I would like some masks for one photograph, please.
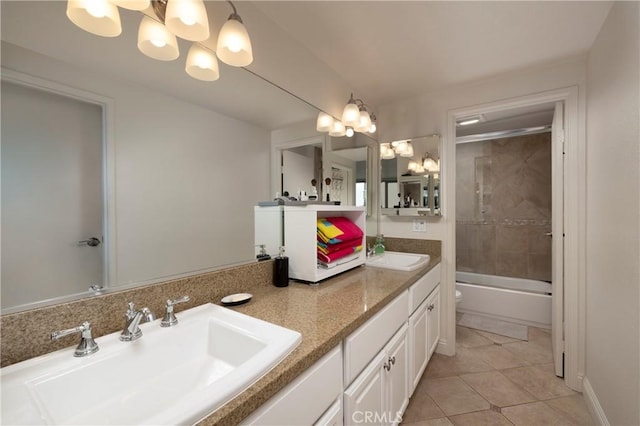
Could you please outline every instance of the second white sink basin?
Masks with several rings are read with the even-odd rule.
[[[367,258],[365,265],[373,267],[407,271],[412,271],[427,265],[430,260],[430,256],[425,254],[406,253],[400,252],[385,251],[383,254],[377,254]]]
[[[231,399],[258,379],[276,365],[300,343],[300,333],[212,304],[206,304],[178,313],[179,322],[175,327],[161,328],[158,320],[140,325],[144,336],[133,342],[119,342],[119,332],[95,339],[101,349],[97,353],[81,358],[73,357],[73,347],[4,368],[0,371],[2,386],[2,424],[193,424]]]

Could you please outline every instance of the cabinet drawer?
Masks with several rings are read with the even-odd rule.
[[[418,307],[440,282],[440,263],[434,267],[411,286],[409,290],[409,303],[410,305],[409,314],[413,313]]]
[[[394,334],[408,318],[408,292],[405,291],[345,339],[344,344],[344,382],[346,388],[374,357],[385,345]]]
[[[304,424],[311,425],[319,419],[342,393],[342,356],[341,347],[337,346],[296,379],[289,384],[242,422],[243,425],[263,425]]]

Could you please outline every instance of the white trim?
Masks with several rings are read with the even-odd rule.
[[[585,221],[585,156],[584,131],[579,124],[584,117],[584,108],[579,105],[578,85],[554,90],[462,108],[447,111],[447,129],[443,152],[446,156],[447,172],[443,177],[455,181],[455,151],[456,119],[466,116],[546,103],[565,102],[565,149],[566,155],[565,184],[565,245],[564,249],[565,291],[564,311],[565,323],[565,384],[574,390],[581,391],[585,365],[585,253],[584,249]],[[455,340],[455,328],[450,324],[455,324],[455,260],[443,266],[443,279],[447,284],[445,301],[445,327],[446,337]],[[455,259],[455,218],[447,221],[448,227],[446,232],[449,245],[443,245],[444,258]],[[455,183],[452,183],[446,190],[448,195],[445,200],[448,213],[455,212]]]
[[[591,385],[587,377],[585,377],[582,382],[583,386],[583,395],[584,399],[589,411],[593,418],[600,425],[605,426],[609,426],[610,424],[607,418]]]
[[[1,67],[1,80],[41,90],[62,96],[97,105],[102,108],[103,120],[103,205],[103,233],[106,237],[104,242],[103,263],[103,286],[108,288],[117,283],[116,228],[115,183],[115,144],[114,117],[115,103],[113,99],[104,96],[33,76],[24,73]],[[75,299],[76,295],[62,296],[62,299],[70,298]],[[51,299],[51,302],[57,303],[61,298]],[[94,295],[90,292],[84,295]],[[40,301],[34,303],[40,306]],[[49,300],[43,303],[49,304]]]

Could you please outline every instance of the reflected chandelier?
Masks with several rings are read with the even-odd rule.
[[[363,133],[375,133],[376,129],[376,116],[372,113],[370,114],[367,109],[367,105],[362,100],[353,98],[353,93],[343,111],[341,120],[336,119],[330,115],[322,111],[318,114],[317,121],[317,132],[329,132],[330,136],[338,137],[345,136],[352,137],[356,131]]]
[[[179,51],[176,36],[193,42],[187,56],[185,70],[193,78],[205,81],[216,81],[219,77],[218,59],[231,66],[243,67],[252,63],[253,59],[251,42],[247,31],[232,1],[227,1],[234,10],[219,32],[216,53],[200,43],[208,39],[210,35],[208,17],[203,0],[68,0],[66,15],[77,26],[90,33],[106,37],[114,37],[120,35],[122,31],[118,7],[141,12],[151,7],[151,11],[143,14],[138,33],[138,49],[145,55],[157,60],[170,61],[179,58]]]

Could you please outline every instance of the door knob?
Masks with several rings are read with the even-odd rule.
[[[91,247],[95,247],[101,244],[101,240],[95,237],[92,237],[86,240],[78,241],[78,244],[81,245],[87,245]]]

